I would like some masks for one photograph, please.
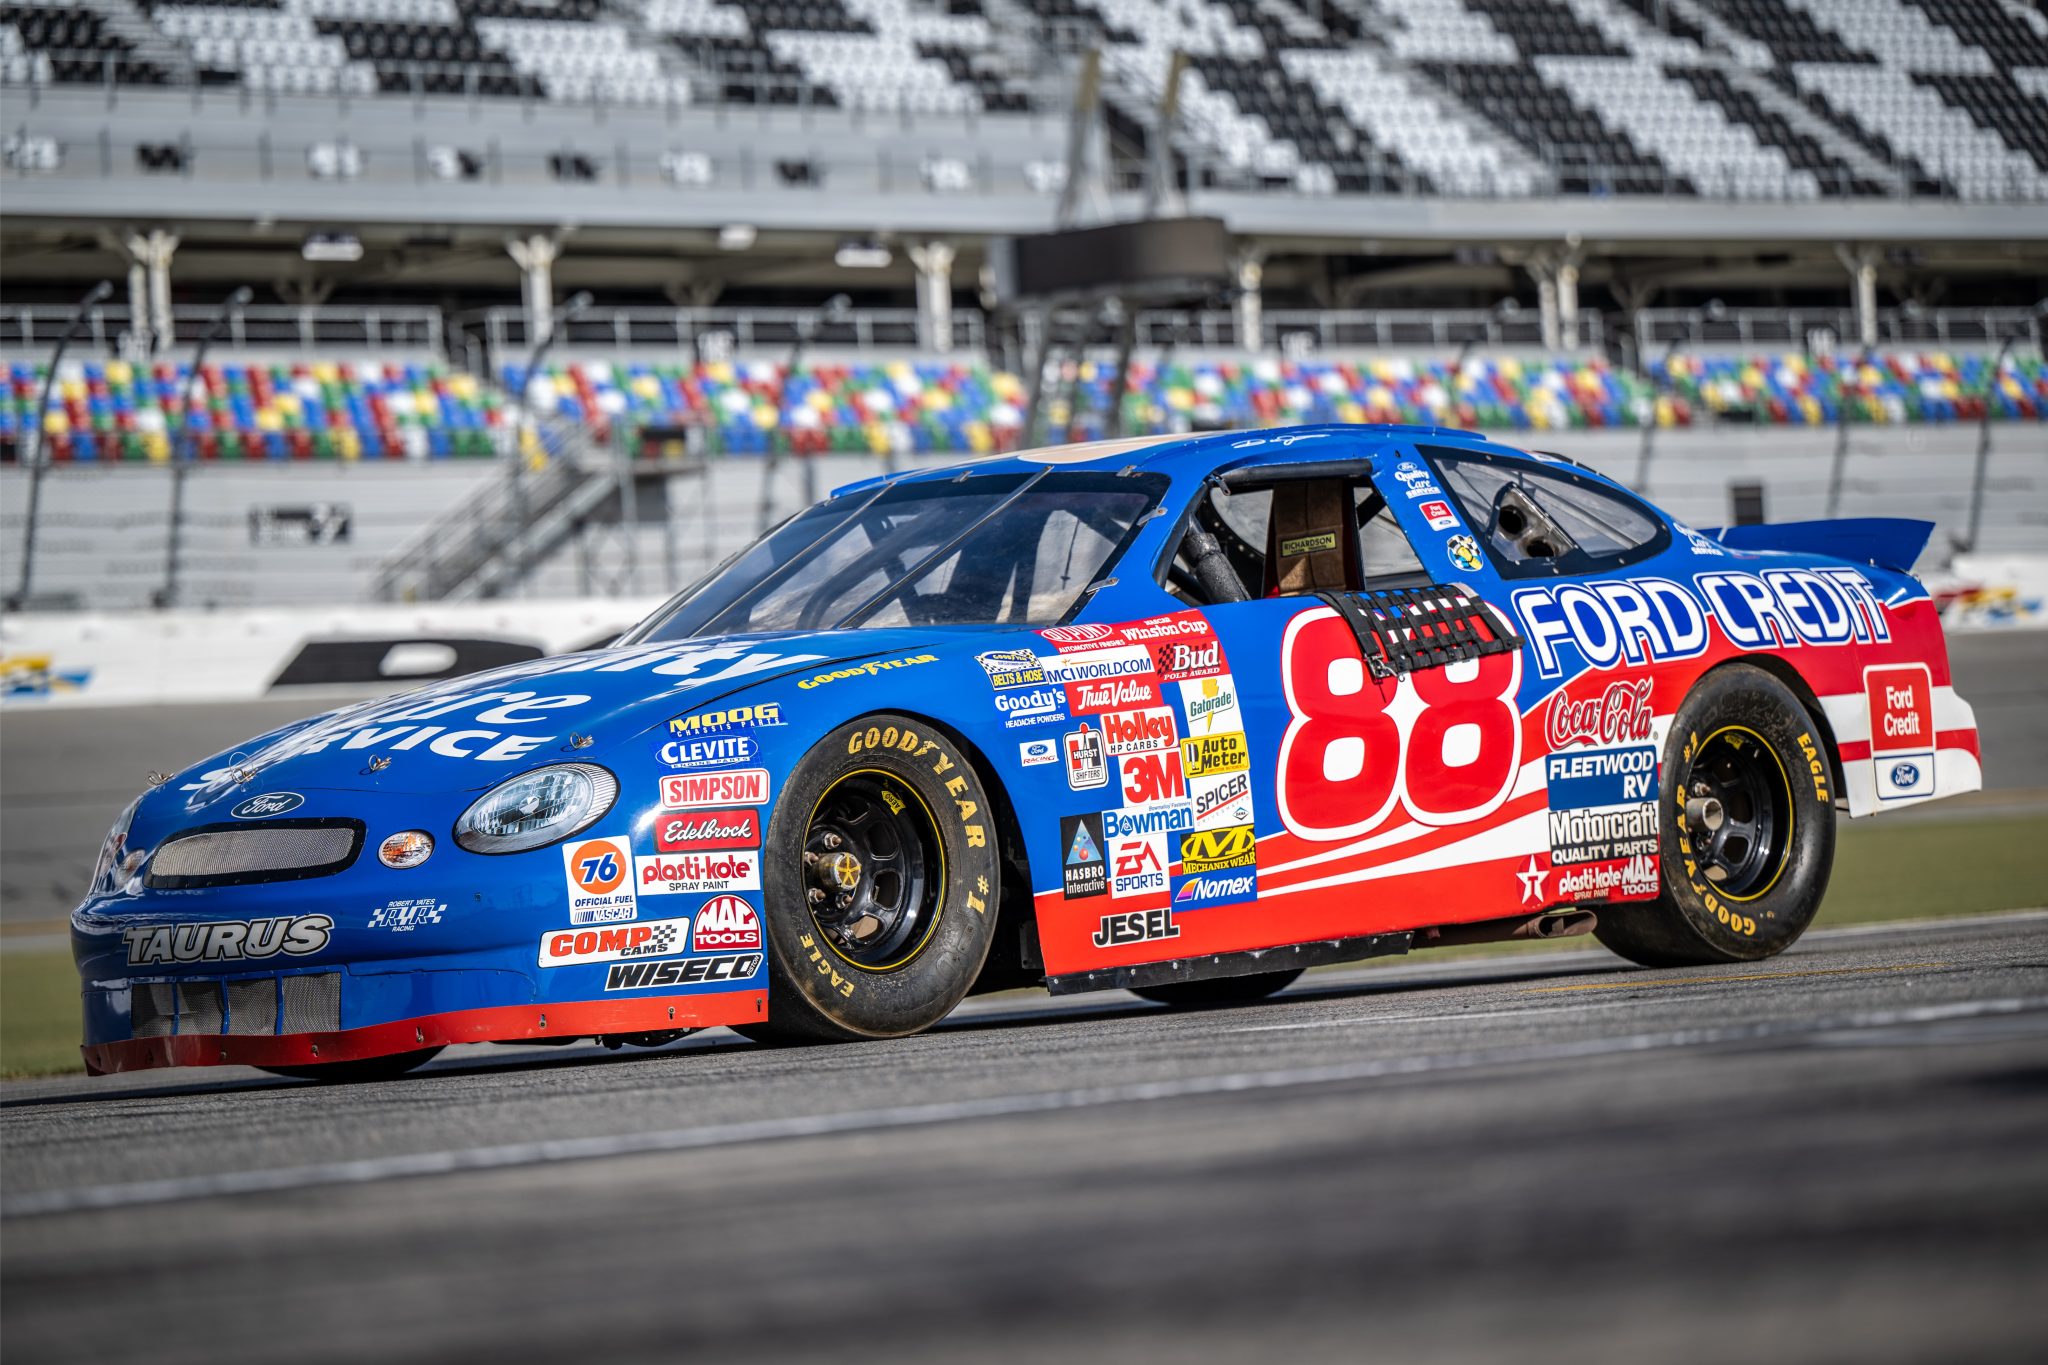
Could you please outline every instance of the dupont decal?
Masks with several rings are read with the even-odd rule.
[[[1102,731],[1084,722],[1076,729],[1062,735],[1062,750],[1065,762],[1067,786],[1076,791],[1092,790],[1106,786],[1109,779],[1108,760]]]
[[[1882,801],[1936,795],[1934,722],[1931,671],[1923,664],[1867,668],[1864,675],[1877,794]]]
[[[1229,672],[1176,684],[1186,717],[1188,734],[1195,736],[1244,729],[1233,676]]]
[[[1047,675],[1038,656],[1030,649],[1006,649],[978,654],[976,658],[993,688],[1004,689],[1042,684],[1047,681]]]
[[[700,953],[731,950],[759,950],[763,945],[761,921],[758,913],[750,903],[736,896],[722,895],[705,902],[698,910],[692,949]]]
[[[759,806],[768,801],[769,777],[765,768],[749,768],[702,774],[665,775],[660,782],[660,801],[663,809],[672,810],[719,806]]]
[[[1088,649],[1116,641],[1120,633],[1113,627],[1095,624],[1082,624],[1050,628],[1037,632],[1041,637],[1061,651]]]
[[[305,957],[327,947],[334,921],[325,913],[231,921],[131,927],[122,931],[129,966],[261,960],[281,955]]]
[[[1068,900],[1101,896],[1107,892],[1107,877],[1102,819],[1094,813],[1062,817],[1060,827],[1063,869],[1063,891]]]
[[[1251,867],[1256,862],[1256,842],[1252,826],[1248,825],[1200,830],[1179,837],[1179,861],[1183,875],[1196,875],[1215,872],[1225,872]]]
[[[779,702],[766,702],[755,705],[700,712],[671,719],[668,723],[670,734],[680,737],[690,737],[723,733],[754,727],[773,727],[785,724]]]
[[[301,794],[293,792],[275,792],[251,797],[233,807],[230,813],[233,818],[246,820],[271,818],[285,814],[303,805],[305,799]]]
[[[760,756],[760,746],[751,736],[734,734],[726,736],[669,740],[657,747],[656,758],[668,767],[679,769],[722,768],[754,763]]]
[[[1005,719],[1005,728],[1011,728],[1047,722],[1064,721],[1069,718],[1066,691],[1055,685],[1044,684],[1016,690],[998,690],[992,698],[996,709]]]
[[[637,918],[637,903],[632,881],[633,862],[626,840],[617,837],[573,841],[562,848],[571,924],[587,924],[629,921]]]
[[[1090,682],[1151,673],[1152,659],[1143,648],[1136,646],[1119,646],[1109,648],[1062,654],[1041,660],[1043,680],[1065,684]]]
[[[549,968],[652,956],[688,950],[691,921],[685,916],[625,925],[551,931],[541,936],[539,943],[538,967]]]
[[[639,962],[632,961],[615,963],[608,968],[605,986],[606,991],[634,990],[744,981],[759,973],[765,960],[760,953],[736,954]]]
[[[706,894],[760,889],[760,858],[756,851],[660,854],[635,858],[634,869],[639,895]]]
[[[1153,708],[1162,705],[1157,681],[1149,677],[1121,677],[1103,681],[1068,684],[1064,690],[1067,707],[1077,716],[1143,708]]]
[[[761,842],[761,822],[758,810],[746,808],[657,815],[653,825],[657,851],[665,853],[746,849],[757,849]]]
[[[1247,771],[1250,763],[1249,751],[1245,736],[1241,731],[1186,739],[1181,744],[1184,774],[1190,779],[1220,773]]]
[[[1166,840],[1165,835],[1140,835],[1133,837],[1111,837],[1109,844],[1109,893],[1112,898],[1142,897],[1166,891],[1168,886]]]
[[[409,932],[423,926],[441,923],[447,909],[447,904],[432,897],[417,898],[391,901],[371,912],[367,922],[367,928],[389,930],[395,932]]]
[[[1058,762],[1060,757],[1060,745],[1055,739],[1040,739],[1019,741],[1019,764],[1025,767],[1048,765]]]
[[[1091,941],[1100,948],[1179,937],[1181,929],[1174,923],[1170,909],[1159,909],[1102,915]]]
[[[1164,707],[1144,710],[1108,713],[1100,717],[1107,752],[1113,756],[1151,752],[1173,748],[1178,737],[1173,713]]]

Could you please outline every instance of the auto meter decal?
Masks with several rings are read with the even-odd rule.
[[[1924,663],[1865,669],[1864,686],[1870,721],[1871,750],[1879,800],[1935,796],[1935,727],[1931,672]]]
[[[693,951],[700,952],[758,949],[762,948],[762,933],[759,915],[751,904],[738,896],[722,895],[706,901],[697,911]]]
[[[571,924],[589,924],[628,921],[637,918],[637,901],[632,883],[633,861],[625,838],[599,838],[571,842],[562,847]]]

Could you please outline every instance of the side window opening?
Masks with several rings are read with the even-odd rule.
[[[1195,606],[1265,597],[1425,585],[1431,580],[1382,495],[1366,480],[1338,475],[1329,479],[1290,480],[1262,488],[1205,488],[1167,571],[1165,588],[1180,600]],[[1216,552],[1206,567],[1210,576],[1227,567],[1229,576],[1220,594],[1202,582],[1201,549],[1204,535],[1213,540]]]
[[[1505,573],[1517,575],[1575,572],[1636,559],[1652,552],[1668,534],[1649,511],[1605,488],[1565,472],[1539,469],[1449,448],[1426,447],[1421,450],[1437,465],[1441,479],[1470,523],[1484,529],[1484,539]]]

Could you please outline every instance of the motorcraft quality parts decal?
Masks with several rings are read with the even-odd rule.
[[[1127,910],[1113,905],[1099,917],[1092,942],[1104,948],[1179,937],[1179,913],[1256,899],[1257,874],[1252,822],[1250,752],[1234,678],[1220,640],[1202,613],[1187,611],[1112,626],[1093,623],[1038,631],[1039,646],[988,652],[979,657],[1001,711],[1014,723],[1018,712],[1004,697],[1053,685],[1061,693],[1044,718],[1062,725],[1051,761],[1060,763],[1074,811],[1059,818],[1063,895],[1071,901],[1103,897],[1112,902],[1166,897],[1165,909]]]

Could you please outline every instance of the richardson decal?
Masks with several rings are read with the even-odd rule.
[[[298,916],[281,916],[232,921],[132,927],[122,931],[129,965],[258,960],[281,955],[306,956],[327,947],[334,921],[325,913]]]
[[[1162,678],[1176,681],[1222,675],[1227,670],[1220,642],[1213,639],[1205,643],[1190,643],[1183,641],[1154,645],[1153,650],[1153,665]]]
[[[1559,750],[1578,744],[1609,745],[1626,742],[1651,740],[1654,717],[1651,699],[1653,683],[1648,679],[1611,682],[1600,695],[1589,699],[1573,699],[1562,689],[1551,697],[1546,714],[1545,731],[1549,749]]]
[[[685,916],[625,925],[551,931],[540,936],[538,966],[548,968],[660,955],[668,952],[688,950],[691,921]]]
[[[1143,835],[1134,837],[1111,837],[1108,847],[1109,860],[1109,892],[1112,898],[1138,897],[1166,891],[1168,886],[1166,840],[1164,835]]]
[[[1107,879],[1102,818],[1094,813],[1061,817],[1060,838],[1063,854],[1063,890],[1068,900],[1106,895]]]
[[[1249,771],[1240,771],[1199,778],[1190,778],[1188,782],[1189,796],[1196,826],[1200,828],[1245,824],[1252,819]]]
[[[1005,717],[1005,729],[1047,722],[1069,720],[1066,707],[1067,693],[1056,685],[1044,684],[1025,689],[996,691],[993,696],[996,710]]]
[[[1101,788],[1108,783],[1108,764],[1102,731],[1093,728],[1084,721],[1078,729],[1064,733],[1062,747],[1065,759],[1067,784],[1071,790],[1080,791]]]
[[[1194,828],[1191,806],[1182,805],[1142,810],[1113,810],[1102,812],[1099,818],[1105,835],[1112,840],[1184,832]]]
[[[1064,694],[1068,706],[1075,716],[1159,706],[1161,701],[1158,685],[1154,679],[1125,677],[1098,682],[1084,682],[1066,685]]]
[[[1177,938],[1181,933],[1168,908],[1103,915],[1091,942],[1099,948],[1116,946],[1152,940]]]
[[[1151,658],[1143,647],[1128,645],[1058,655],[1041,661],[1045,681],[1072,684],[1150,673],[1152,668]]]
[[[1092,624],[1084,624],[1049,628],[1038,632],[1041,637],[1061,650],[1089,648],[1116,641],[1120,635],[1116,629],[1106,625]]]
[[[1049,738],[1019,741],[1019,761],[1021,766],[1028,767],[1052,764],[1059,761],[1060,747],[1056,740]]]
[[[1121,767],[1121,789],[1126,805],[1135,807],[1170,802],[1186,802],[1187,792],[1181,753],[1177,748],[1163,751],[1128,755],[1119,759]]]
[[[823,672],[797,683],[799,689],[808,690],[837,681],[877,675],[881,672],[937,662],[937,655],[918,654],[891,660],[873,660]]]
[[[1039,656],[1029,649],[1006,649],[977,654],[976,659],[985,672],[992,688],[1003,689],[1043,684],[1048,680]]]
[[[600,838],[572,842],[562,847],[571,924],[586,924],[628,921],[637,919],[637,902],[631,881],[632,861],[625,838]]]
[[[1434,531],[1452,531],[1460,528],[1460,523],[1447,502],[1440,500],[1433,500],[1422,503],[1417,509]]]
[[[634,866],[639,895],[684,894],[703,894],[760,889],[760,861],[758,853],[750,851],[663,854],[636,857]]]
[[[1229,732],[1186,739],[1181,742],[1184,774],[1189,778],[1204,777],[1219,773],[1244,771],[1249,769],[1249,751],[1243,732]]]
[[[1772,569],[1759,574],[1716,570],[1695,575],[1693,588],[1659,577],[1516,588],[1510,598],[1541,677],[1560,677],[1571,660],[1565,650],[1595,670],[1689,658],[1705,653],[1709,640],[1708,619],[1716,620],[1727,639],[1739,648],[1764,649],[1883,642],[1891,639],[1886,610],[1860,571],[1845,566],[1839,569]]]
[[[756,809],[734,808],[657,816],[654,825],[656,849],[665,853],[712,850],[756,849],[761,841],[760,813]]]
[[[750,768],[711,773],[668,775],[660,779],[660,801],[663,809],[670,810],[732,805],[757,806],[767,803],[769,779],[767,771],[761,768]]]
[[[1191,736],[1244,729],[1233,677],[1229,672],[1199,679],[1177,683]]]
[[[1284,556],[1302,555],[1335,550],[1338,544],[1338,537],[1333,531],[1284,539],[1280,543],[1280,553]]]
[[[285,814],[303,805],[305,798],[300,794],[292,792],[275,792],[251,797],[233,807],[230,813],[233,818],[246,820],[269,818]]]
[[[1100,718],[1108,754],[1115,756],[1143,753],[1172,748],[1178,739],[1173,713],[1164,707],[1144,710],[1103,714]]]
[[[1426,469],[1412,461],[1404,460],[1397,464],[1392,473],[1392,477],[1403,485],[1408,498],[1415,499],[1426,497],[1443,497],[1442,490],[1434,483],[1432,475]]]
[[[763,946],[761,922],[758,913],[750,903],[738,896],[720,895],[704,902],[697,914],[692,950],[699,952],[748,949],[757,950]]]
[[[1877,794],[1882,801],[1935,795],[1935,726],[1930,668],[1923,664],[1866,668],[1864,678]],[[1826,767],[1813,757],[1817,790]]]
[[[1256,860],[1256,841],[1250,824],[1225,828],[1202,829],[1179,837],[1179,863],[1184,876],[1235,870],[1252,866]]]
[[[720,768],[754,763],[760,756],[760,747],[753,738],[743,735],[728,735],[718,737],[668,740],[657,748],[656,755],[659,761],[671,768],[686,769]]]
[[[763,702],[756,705],[706,711],[671,719],[668,723],[669,732],[679,738],[713,734],[744,728],[774,727],[785,724],[779,702]]]
[[[1175,912],[1257,899],[1257,880],[1254,868],[1236,872],[1177,876],[1172,881],[1171,905]]]
[[[736,954],[651,961],[629,961],[615,963],[608,968],[605,986],[606,991],[631,990],[745,980],[758,974],[765,960],[760,953]]]
[[[408,932],[421,926],[441,923],[448,906],[432,896],[405,900],[392,900],[370,913],[367,928],[390,930],[396,932]]]

